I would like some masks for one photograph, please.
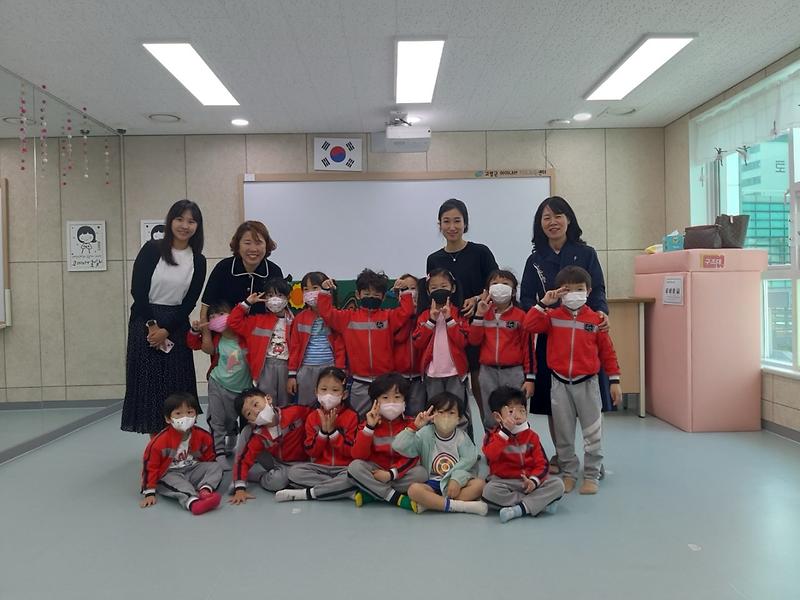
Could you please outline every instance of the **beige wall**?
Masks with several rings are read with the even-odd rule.
[[[800,49],[798,49],[756,73],[667,126],[664,130],[666,225],[668,231],[675,229],[681,230],[690,224],[690,198],[689,159],[690,120],[720,103],[725,101],[778,71],[800,60]],[[762,378],[762,419],[800,432],[800,381],[778,375],[763,373]]]

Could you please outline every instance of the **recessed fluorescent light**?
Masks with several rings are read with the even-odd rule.
[[[159,62],[205,106],[237,106],[240,105],[191,45],[187,43],[146,43],[142,44]]]
[[[231,120],[231,124],[235,126],[245,126],[249,125],[249,121],[245,119],[241,118],[236,118]]]
[[[437,78],[444,42],[440,40],[398,40],[396,50],[396,103],[400,104],[417,103],[431,103]]]
[[[693,40],[695,36],[690,35],[680,36],[647,36],[621,64],[609,75],[587,96],[587,100],[619,100],[625,97]]]
[[[572,119],[579,122],[583,121],[587,121],[591,119],[593,114],[589,113],[583,112],[582,113],[578,113],[574,115],[573,115]]]

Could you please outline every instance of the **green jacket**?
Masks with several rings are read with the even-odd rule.
[[[436,437],[435,426],[431,423],[418,430],[407,427],[396,436],[393,442],[392,447],[395,451],[409,458],[420,457],[422,466],[424,466],[430,475],[432,463],[435,457]],[[475,469],[478,458],[477,448],[464,431],[456,429],[458,455],[458,462],[443,476],[441,483],[442,494],[446,495],[447,486],[451,477],[463,487],[471,479],[475,477]]]

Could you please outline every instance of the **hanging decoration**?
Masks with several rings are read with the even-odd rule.
[[[751,146],[745,145],[736,148],[736,151],[740,156],[743,160],[745,166],[748,164],[748,151],[750,147]]]
[[[89,135],[87,108],[83,106],[82,111],[82,128],[80,132],[82,136],[83,170],[83,177],[87,179],[89,178],[88,153],[88,133]]]
[[[19,118],[20,160],[20,170],[25,171],[26,169],[26,158],[28,150],[27,143],[27,124],[28,120],[27,115],[25,82],[21,83],[20,95]]]
[[[108,186],[110,185],[110,159],[109,142],[107,136],[104,140],[104,161],[105,181],[105,185]]]
[[[717,147],[715,148],[716,156],[714,162],[721,164],[723,161],[724,156],[724,151],[721,147]]]
[[[67,171],[71,171],[73,167],[73,158],[72,154],[73,150],[72,143],[73,134],[72,113],[70,112],[67,117],[66,124],[66,151],[67,167]]]
[[[39,133],[42,173],[44,175],[48,161],[47,127],[46,114],[47,101],[45,97],[42,97],[41,102],[39,118],[40,129]],[[42,85],[42,90],[46,90],[46,85]]]
[[[61,125],[61,135],[59,139],[60,149],[60,163],[61,183],[62,187],[66,185],[66,167],[67,163],[66,158],[67,154],[66,143],[67,145],[66,132],[66,125]]]

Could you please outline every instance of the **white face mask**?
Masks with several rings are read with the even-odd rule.
[[[172,426],[177,430],[181,432],[185,432],[190,430],[194,425],[196,421],[196,417],[186,416],[187,417],[175,418],[171,419]]]
[[[587,299],[587,293],[582,291],[578,292],[569,292],[563,297],[562,302],[565,306],[571,310],[577,310],[585,304]]]
[[[267,404],[257,416],[254,423],[258,426],[262,426],[271,424],[274,420],[275,416],[275,410],[271,405]]]
[[[526,420],[524,422],[518,425],[516,425],[510,430],[513,435],[516,435],[524,431],[529,428],[529,424]]]
[[[319,293],[319,290],[315,290],[311,291],[303,291],[303,297],[304,303],[312,307],[316,307]]]
[[[512,287],[504,283],[499,283],[489,286],[489,294],[495,303],[504,304],[510,300],[511,300],[513,292]]]
[[[393,403],[387,403],[383,402],[385,403],[381,403],[379,410],[379,414],[383,417],[391,421],[402,415],[405,409],[405,402]]]
[[[333,394],[318,394],[317,398],[320,404],[323,409],[328,411],[332,409],[341,404],[342,398],[341,396]]]
[[[285,308],[287,304],[287,299],[284,297],[278,296],[274,296],[267,299],[266,303],[267,307],[270,311],[274,313],[278,313],[282,312]]]

